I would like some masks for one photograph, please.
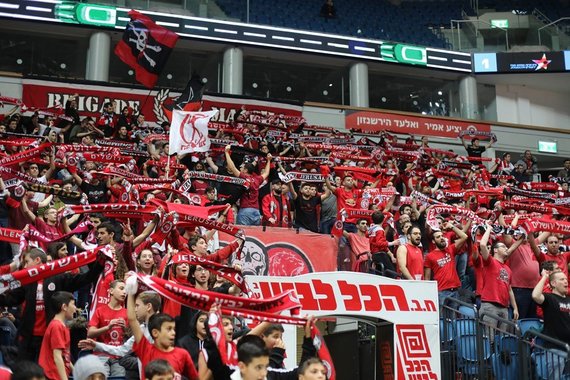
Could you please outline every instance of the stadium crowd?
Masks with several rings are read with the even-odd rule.
[[[182,377],[190,379],[325,379],[328,373],[313,344],[312,317],[307,320],[300,367],[283,371],[284,349],[282,324],[265,322],[249,327],[240,318],[229,317],[218,303],[203,311],[179,294],[182,303],[163,296],[175,285],[232,296],[242,296],[239,255],[244,235],[235,225],[290,228],[339,237],[338,269],[374,273],[405,280],[437,280],[441,307],[449,297],[471,299],[485,312],[507,318],[545,317],[545,333],[570,344],[567,284],[570,237],[569,202],[570,160],[564,160],[564,168],[551,182],[533,182],[539,163],[529,150],[516,160],[509,153],[495,160],[482,155],[496,140],[492,134],[470,133],[459,135],[466,152],[430,148],[429,138],[357,131],[344,132],[327,127],[309,125],[301,118],[239,110],[231,123],[210,123],[210,149],[204,153],[169,154],[168,123],[152,126],[128,107],[115,114],[115,104],[107,103],[99,117],[85,117],[77,111],[77,101],[72,97],[61,110],[6,114],[0,126],[0,204],[2,293],[0,298],[4,361],[22,378],[45,378],[82,380],[94,375],[152,379]],[[66,257],[75,266],[69,270],[42,265]],[[20,278],[21,268],[42,268],[38,278]],[[236,236],[235,241],[221,248],[218,230]],[[23,360],[39,363],[41,368],[16,364]],[[18,374],[25,366],[30,373]]]

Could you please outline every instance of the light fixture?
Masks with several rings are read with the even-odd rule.
[[[381,101],[385,103],[387,100],[387,98],[386,97],[382,97],[381,100]]]
[[[439,94],[437,95],[441,95],[439,96],[443,95],[443,93],[441,90],[437,92]]]
[[[66,67],[67,67],[65,63],[61,63],[60,66],[61,69],[66,69]]]
[[[287,86],[286,89],[287,92],[291,92],[292,90],[293,89],[289,86]]]
[[[202,77],[202,83],[205,84],[209,81],[208,80],[205,76],[203,79]]]
[[[419,103],[415,100],[411,103],[415,106],[419,105],[417,104]]]
[[[19,58],[16,60],[16,62],[19,66],[20,65],[23,63],[23,60]]]
[[[170,74],[166,74],[168,75],[166,76],[168,80],[171,80],[173,78],[172,74],[168,73]]]
[[[131,76],[135,73],[134,72],[133,70],[128,70],[128,75]]]
[[[327,90],[323,90],[323,92],[322,92],[324,96],[327,96],[328,95],[328,91]]]
[[[332,87],[334,85],[331,83],[329,83],[329,87]]]

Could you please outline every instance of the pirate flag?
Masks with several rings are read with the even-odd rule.
[[[115,49],[115,54],[126,64],[133,68],[136,74],[136,80],[148,88],[153,88],[173,49],[176,43],[178,38],[177,34],[163,27],[157,25],[148,17],[132,9],[129,13],[131,20],[127,25],[121,41],[117,45]]]
[[[181,95],[177,99],[169,98],[162,105],[164,112],[170,122],[172,119],[172,114],[173,110],[186,111],[188,112],[193,111],[197,111],[201,108],[201,103],[203,88],[202,78],[197,74],[193,74],[190,79]]]

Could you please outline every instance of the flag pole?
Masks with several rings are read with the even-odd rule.
[[[139,109],[139,114],[143,112],[142,111],[144,108],[154,88],[151,88],[148,93],[143,102],[140,108]]]

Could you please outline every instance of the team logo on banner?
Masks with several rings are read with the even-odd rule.
[[[217,110],[205,112],[185,112],[173,110],[172,125],[170,132],[169,147],[169,154],[181,154],[193,152],[207,152],[210,148],[210,140],[208,137],[208,124],[210,119],[218,113]]]
[[[244,276],[249,275],[298,275],[313,272],[313,268],[311,263],[304,253],[291,244],[284,242],[270,244],[266,244],[255,238],[248,236],[242,251],[240,263],[242,267],[242,273]]]

